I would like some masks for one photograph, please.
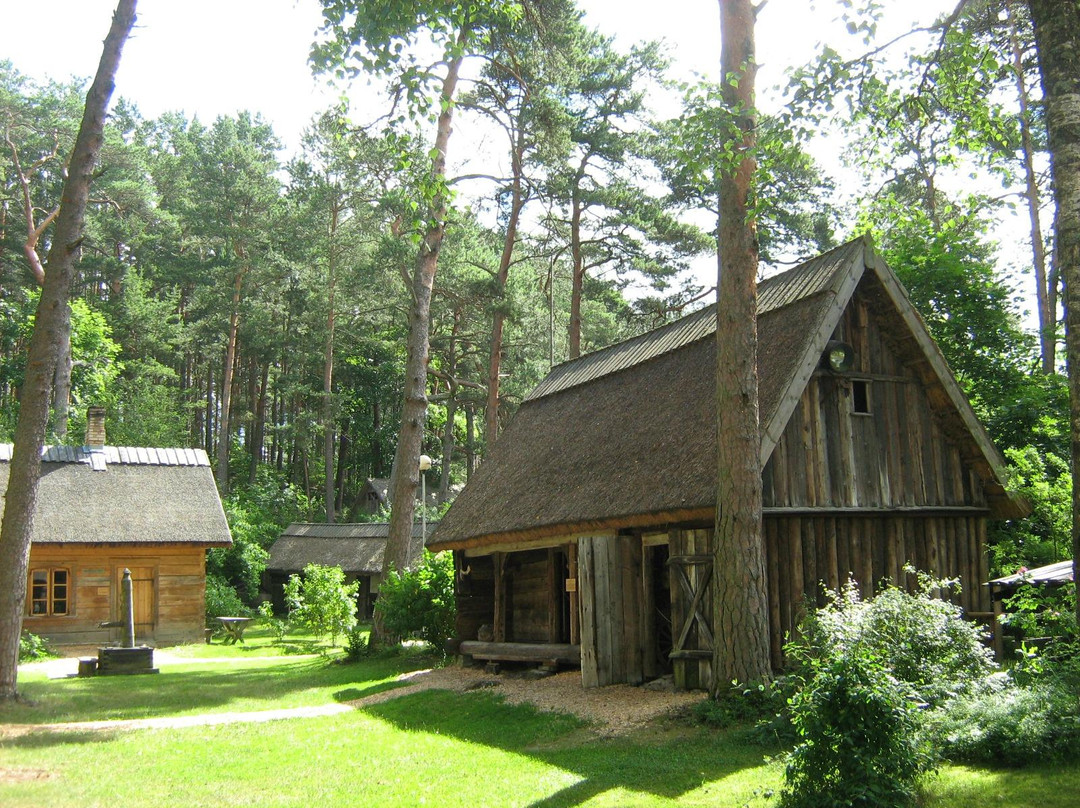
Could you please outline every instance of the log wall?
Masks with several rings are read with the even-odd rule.
[[[205,547],[185,545],[123,546],[93,546],[36,544],[31,547],[30,569],[63,567],[70,571],[72,591],[67,616],[25,616],[24,629],[59,644],[119,642],[119,629],[99,629],[98,622],[119,620],[121,607],[119,581],[124,567],[141,570],[152,591],[142,593],[142,614],[149,616],[149,622],[140,622],[136,628],[136,642],[151,641],[157,645],[201,641],[204,635],[205,619]]]

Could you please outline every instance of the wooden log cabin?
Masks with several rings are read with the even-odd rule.
[[[311,564],[340,567],[345,574],[347,582],[359,581],[360,586],[357,597],[360,617],[371,618],[379,585],[385,572],[385,551],[390,525],[385,522],[370,523],[291,523],[270,548],[266,570],[263,574],[262,586],[272,602],[275,612],[283,612],[286,608],[283,589],[290,575],[302,573],[305,566]],[[411,557],[418,557],[422,548],[422,523],[415,523],[412,535],[414,547]],[[429,522],[427,532],[433,531],[438,522]]]
[[[584,686],[638,682],[670,672],[680,688],[708,687],[712,678],[712,535],[716,493],[715,388],[716,318],[710,307],[652,332],[555,367],[522,406],[427,543],[432,550],[454,550],[458,609],[456,641],[463,655],[491,659],[580,660]],[[876,255],[869,240],[858,239],[759,284],[759,362],[764,531],[772,663],[781,668],[784,636],[795,627],[806,600],[822,602],[822,584],[835,589],[852,576],[867,594],[884,580],[905,583],[904,564],[963,581],[957,600],[970,615],[988,614],[986,539],[987,519],[1020,515],[1025,507],[1005,490],[1003,462],[893,272]]]
[[[121,616],[120,583],[125,568],[131,569],[134,587],[136,641],[159,645],[203,640],[205,623],[205,561],[207,548],[230,546],[231,538],[206,453],[202,450],[118,447],[108,446],[100,445],[85,447],[54,446],[44,448],[31,547],[23,628],[56,644],[108,643],[120,641],[120,628],[100,628],[100,622],[118,621]],[[0,444],[0,493],[6,492],[11,456],[11,444]]]

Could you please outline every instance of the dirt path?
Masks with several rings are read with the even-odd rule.
[[[0,740],[41,732],[95,732],[190,727],[307,718],[344,713],[428,689],[442,689],[458,692],[487,689],[513,704],[529,703],[541,711],[571,713],[591,723],[600,735],[621,735],[643,725],[657,717],[694,704],[704,697],[702,693],[674,693],[668,688],[619,685],[587,690],[582,687],[578,670],[538,679],[506,675],[492,676],[479,669],[448,667],[404,673],[398,679],[404,686],[374,694],[359,700],[318,706],[259,711],[214,713],[156,718],[43,724],[0,724]],[[155,664],[188,664],[212,661],[191,659],[155,654]],[[69,663],[73,660],[53,660]]]

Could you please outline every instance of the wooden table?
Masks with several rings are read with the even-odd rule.
[[[227,644],[243,643],[243,634],[247,626],[254,619],[247,617],[217,617],[216,619],[221,623],[226,635],[223,641]]]

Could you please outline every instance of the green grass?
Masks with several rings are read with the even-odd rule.
[[[401,671],[432,666],[433,659],[418,655],[369,660],[362,668],[320,658],[293,660],[286,657],[215,664],[198,663],[163,666],[157,675],[47,680],[43,673],[20,674],[19,690],[25,701],[18,704],[0,704],[0,723],[55,723],[77,721],[122,719],[291,708],[326,704],[357,699],[380,690],[398,686],[394,679]]]
[[[225,644],[223,632],[219,631],[213,635],[212,642],[162,648],[171,655],[195,659],[220,658],[239,658],[317,654],[337,655],[343,653],[344,637],[338,638],[336,647],[332,646],[328,637],[320,637],[297,630],[290,630],[282,642],[277,642],[270,628],[257,622],[244,632],[243,643]],[[370,629],[369,623],[362,626]]]
[[[769,806],[782,781],[782,765],[766,762],[763,749],[743,743],[740,736],[669,718],[627,737],[604,738],[575,718],[504,704],[490,692],[426,691],[340,715],[267,723],[161,730],[41,733],[0,741],[0,805],[10,808],[29,806],[307,806],[532,806],[538,808],[585,806]],[[388,686],[396,674],[424,663],[421,657],[403,655],[345,665],[322,659],[178,665],[157,676],[26,682],[38,703],[34,706],[17,705],[0,714],[0,723],[87,719],[110,716],[175,715],[229,709],[256,709],[351,699]],[[1014,772],[948,766],[931,783],[925,808],[946,808],[993,805],[1039,808],[1073,808],[1080,785],[1080,765]]]

